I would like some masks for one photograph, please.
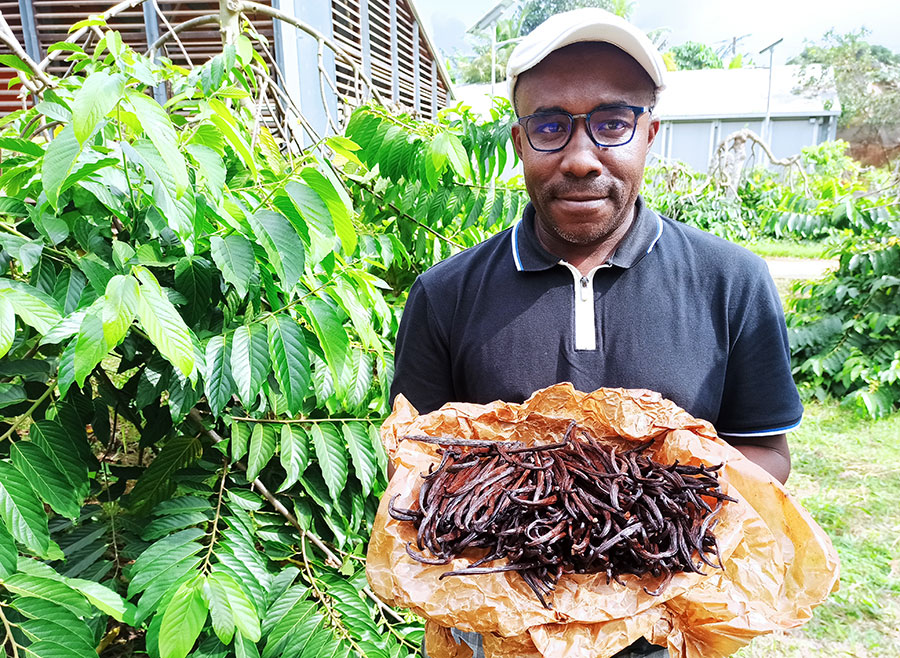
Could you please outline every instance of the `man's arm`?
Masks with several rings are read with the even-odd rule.
[[[749,459],[761,467],[782,483],[785,483],[788,478],[791,467],[791,459],[786,434],[766,436],[755,439],[742,437],[726,440]]]

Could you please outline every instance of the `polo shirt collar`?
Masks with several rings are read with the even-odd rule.
[[[653,250],[663,231],[662,219],[644,203],[642,197],[638,196],[636,203],[637,213],[633,224],[614,252],[607,261],[609,265],[624,268],[632,267]],[[538,239],[535,228],[535,210],[533,204],[529,202],[526,206],[522,218],[513,228],[510,234],[513,261],[518,271],[540,271],[548,269],[560,263],[560,259],[546,251]]]

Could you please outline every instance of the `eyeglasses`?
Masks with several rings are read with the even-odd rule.
[[[544,112],[528,115],[518,119],[518,123],[524,128],[528,141],[533,149],[542,152],[554,152],[564,149],[571,139],[575,119],[584,118],[587,132],[593,142],[599,147],[613,147],[625,145],[631,141],[634,135],[638,118],[643,114],[653,110],[649,107],[622,105],[609,105],[596,108],[588,113],[574,115],[564,111]]]

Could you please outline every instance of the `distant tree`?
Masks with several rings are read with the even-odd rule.
[[[716,53],[714,49],[707,45],[699,42],[689,41],[674,47],[669,51],[676,65],[678,70],[717,69],[724,68],[722,60]]]
[[[633,10],[636,3],[634,0],[529,0],[522,6],[521,15],[523,19],[522,26],[522,35],[528,34],[536,27],[552,15],[566,11],[586,7],[595,7],[604,9],[624,18],[628,18]]]
[[[495,79],[500,82],[506,78],[506,66],[510,55],[516,44],[508,41],[521,35],[522,15],[517,15],[512,18],[498,20],[491,28],[472,34],[476,42],[473,48],[476,54],[468,56],[458,56],[451,59],[450,73],[457,84],[483,83],[491,81],[491,44],[490,29],[494,29],[496,43],[508,42],[497,47],[495,58]]]
[[[529,34],[535,27],[554,14],[584,7],[599,7],[627,19],[635,4],[634,0],[528,0],[519,6],[511,18],[499,20],[490,28],[472,35],[476,42],[474,46],[474,55],[452,57],[450,65],[450,73],[457,84],[482,83],[491,81],[491,46],[490,29],[494,29],[497,44]],[[497,47],[495,71],[495,79],[500,81],[505,79],[507,61],[516,43],[507,43]]]
[[[826,33],[819,44],[807,42],[802,54],[788,62],[803,65],[804,88],[813,91],[819,91],[831,85],[829,67],[834,70],[834,82],[842,108],[839,124],[841,128],[853,128],[861,131],[864,137],[871,139],[891,131],[900,130],[900,55],[883,46],[870,44],[865,39],[868,33],[864,28],[858,31],[839,34],[832,30]]]

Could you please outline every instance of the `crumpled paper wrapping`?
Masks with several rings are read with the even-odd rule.
[[[800,626],[810,618],[814,607],[838,586],[839,559],[829,539],[812,518],[775,479],[721,439],[710,423],[695,418],[658,394],[647,390],[603,389],[585,394],[564,383],[535,392],[523,405],[498,402],[487,405],[452,403],[421,417],[402,395],[397,397],[393,412],[382,427],[382,440],[396,471],[381,501],[369,546],[366,575],[374,592],[389,604],[411,609],[426,619],[426,648],[431,658],[471,657],[471,651],[451,638],[449,627],[483,633],[487,658],[608,658],[643,636],[653,644],[668,646],[672,658],[714,658],[728,656],[759,634]],[[725,570],[706,568],[706,574],[677,574],[659,597],[648,595],[643,588],[656,589],[659,580],[624,576],[625,586],[606,582],[606,575],[563,575],[551,600],[554,609],[546,610],[518,574],[509,572],[438,579],[444,571],[463,568],[476,558],[460,558],[447,565],[424,565],[413,560],[404,552],[407,541],[415,541],[414,525],[393,520],[387,512],[388,501],[398,493],[397,507],[412,507],[429,466],[440,462],[436,446],[401,439],[408,434],[546,443],[560,440],[572,418],[601,441],[624,449],[651,438],[661,438],[646,453],[661,463],[726,464],[719,474],[723,491],[739,501],[724,505],[715,530]]]

